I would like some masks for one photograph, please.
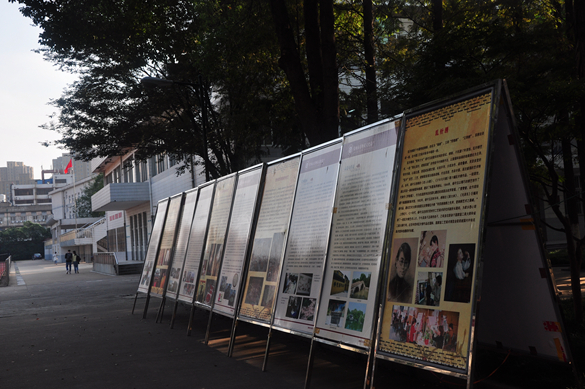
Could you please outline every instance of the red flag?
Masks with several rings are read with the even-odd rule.
[[[67,165],[64,171],[65,174],[68,174],[69,171],[72,167],[72,158]]]

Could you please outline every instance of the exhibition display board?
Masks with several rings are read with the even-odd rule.
[[[215,192],[207,234],[204,253],[202,260],[195,303],[207,307],[211,307],[221,265],[226,234],[231,210],[236,178],[236,173],[216,181]]]
[[[159,247],[150,293],[152,296],[163,297],[165,292],[173,257],[175,238],[177,229],[177,225],[180,218],[183,199],[183,193],[170,197],[167,215]]]
[[[159,248],[160,240],[167,213],[168,201],[170,199],[166,198],[158,202],[156,216],[150,236],[146,255],[141,277],[138,288],[138,292],[144,293],[148,293],[150,289],[152,278],[152,273],[155,266],[155,262]]]
[[[266,170],[261,205],[253,238],[252,249],[248,264],[246,281],[238,317],[250,320],[269,323],[272,319],[286,236],[289,226],[291,212],[300,161],[300,156],[296,156],[287,160],[271,164]]]
[[[171,268],[169,276],[168,286],[166,290],[166,297],[170,299],[177,300],[179,289],[181,285],[181,278],[186,256],[190,233],[198,197],[198,187],[189,191],[185,192],[185,198],[180,220],[178,230]]]
[[[334,198],[340,161],[341,141],[338,140],[333,144],[303,153],[291,220],[290,231],[286,247],[275,313],[274,328],[290,330],[312,336],[323,279],[323,269],[326,257]]]
[[[177,300],[191,304],[194,299],[196,285],[209,222],[209,217],[215,189],[215,180],[202,186],[198,187],[198,197],[190,232],[186,255],[183,268],[181,283]]]
[[[376,307],[377,287],[380,273],[389,207],[399,122],[385,121],[344,137],[330,242],[315,332],[315,337],[368,349],[370,345]]]
[[[530,208],[528,185],[512,125],[512,115],[501,82],[458,97],[426,106],[406,113],[403,148],[399,167],[400,177],[398,185],[387,281],[385,288],[376,356],[466,378],[470,387],[474,344],[479,340],[494,347],[535,354],[538,347],[538,356],[567,361],[561,332],[560,316],[554,300],[552,280],[533,221],[526,215]],[[480,317],[476,316],[480,303],[482,308]]]
[[[492,108],[492,89],[465,99],[432,109],[405,115],[405,128],[392,241],[388,282],[384,290],[385,294],[379,349],[380,353],[391,353],[431,362],[462,371],[466,369],[469,349],[473,291],[478,253],[488,150],[488,138]]]
[[[220,283],[216,295],[213,311],[230,317],[234,316],[240,289],[246,256],[248,251],[251,231],[253,226],[254,214],[257,205],[260,186],[263,173],[263,164],[249,170],[238,173],[237,185],[234,197],[231,215],[219,279]]]
[[[210,310],[206,342],[215,312],[233,319],[228,356],[232,351],[238,319],[269,328],[264,367],[268,356],[272,328],[312,339],[306,380],[310,379],[315,341],[368,355],[364,383],[374,383],[376,359],[383,359],[466,379],[468,388],[473,385],[473,353],[478,343],[562,362],[571,362],[551,269],[546,259],[536,220],[531,218],[531,197],[505,82],[497,81],[408,111],[397,118],[380,121],[293,156],[238,172],[159,202],[138,292],[171,298]]]

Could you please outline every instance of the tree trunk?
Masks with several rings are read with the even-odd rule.
[[[583,321],[583,304],[580,281],[581,255],[581,245],[577,243],[580,237],[578,214],[578,205],[579,199],[577,196],[575,184],[576,181],[574,173],[572,150],[570,138],[565,138],[561,140],[563,156],[563,167],[565,178],[564,186],[565,188],[566,219],[565,226],[565,233],[567,240],[567,250],[570,262],[571,284],[576,319],[579,323]]]
[[[365,86],[367,105],[367,123],[373,123],[378,121],[377,81],[376,76],[375,51],[374,49],[373,12],[373,4],[372,0],[363,0],[364,24],[364,50],[366,66],[365,70],[366,82]]]
[[[306,138],[310,145],[317,145],[338,137],[339,108],[338,81],[334,27],[333,0],[321,0],[318,7],[317,0],[305,0],[304,5],[305,31],[307,43],[308,78],[303,69],[299,49],[295,40],[294,35],[286,5],[285,0],[271,0],[270,3],[273,20],[281,52],[279,65],[285,73],[290,85],[298,118]],[[310,88],[307,84],[307,78],[310,80]]]

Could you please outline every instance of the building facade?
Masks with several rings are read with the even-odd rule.
[[[191,171],[177,176],[177,168],[183,164],[165,156],[153,157],[146,161],[136,161],[133,150],[124,155],[100,159],[92,161],[92,173],[102,173],[104,177],[104,188],[92,196],[92,211],[104,211],[106,215],[105,220],[107,232],[107,250],[115,255],[117,261],[142,261],[145,257],[149,238],[158,201],[162,199],[193,188],[205,182],[201,169],[197,167]]]

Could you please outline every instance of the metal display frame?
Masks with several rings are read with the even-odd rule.
[[[298,158],[299,162],[297,169],[295,183],[295,192],[296,189],[300,172],[302,153],[297,153],[290,156],[276,160],[266,164],[260,189],[258,195],[257,211],[254,218],[254,229],[250,236],[251,241],[245,262],[245,271],[242,273],[243,281],[240,286],[241,288],[232,326],[230,341],[228,347],[228,356],[231,357],[235,346],[237,327],[237,322],[241,321],[260,326],[269,328],[274,317],[275,310],[272,313],[271,318],[268,322],[241,315],[241,311],[248,280],[248,276],[255,235],[257,231],[258,222],[262,206],[263,198],[265,194],[266,176],[271,167],[291,161]],[[276,308],[276,300],[280,286],[280,276],[284,260],[284,255],[288,240],[292,212],[294,204],[295,193],[292,194],[291,207],[288,216],[287,228],[283,240],[283,244],[276,285],[273,308]],[[269,347],[269,337],[267,340],[267,350]]]

